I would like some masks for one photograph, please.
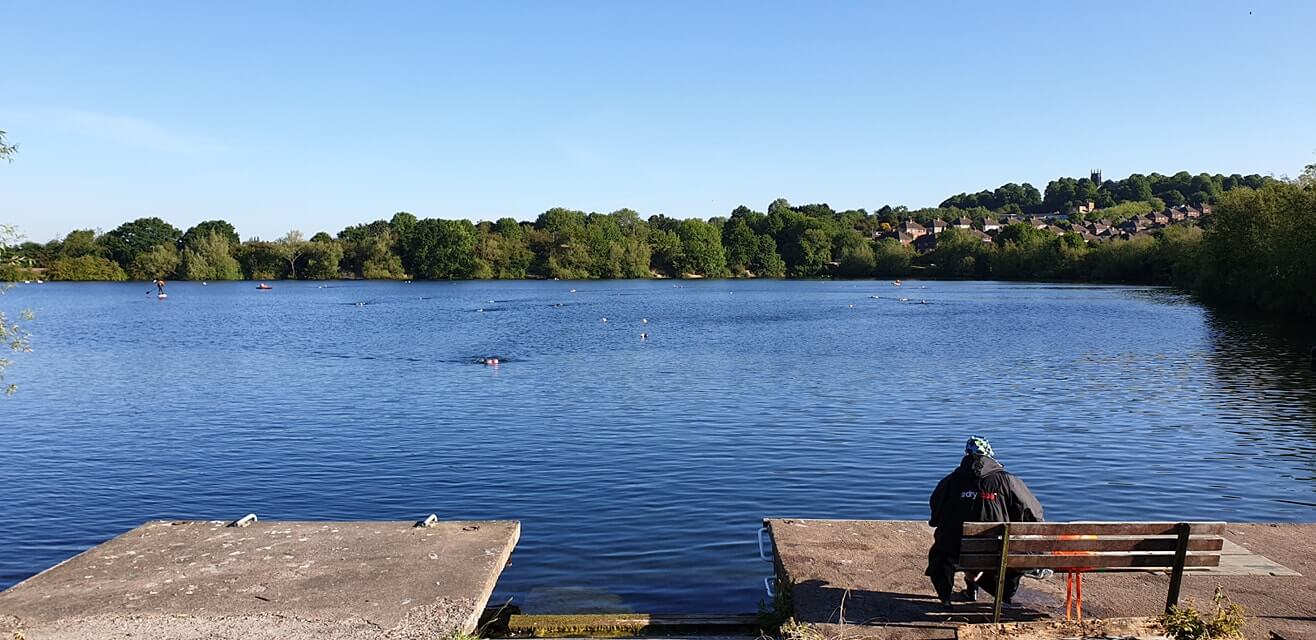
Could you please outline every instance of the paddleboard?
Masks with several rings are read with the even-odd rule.
[[[165,299],[168,297],[167,294],[161,293],[157,295],[158,300],[159,299]]]

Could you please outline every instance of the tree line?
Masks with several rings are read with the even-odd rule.
[[[249,279],[457,279],[715,277],[930,277],[1093,281],[1174,284],[1219,299],[1241,299],[1267,308],[1315,311],[1313,256],[1312,166],[1294,182],[1255,175],[1133,175],[1121,180],[1057,178],[1042,193],[1027,183],[948,198],[940,207],[913,210],[903,207],[836,211],[826,204],[794,205],[780,198],[760,212],[741,205],[725,217],[677,219],[658,214],[644,218],[630,208],[601,214],[554,207],[527,223],[510,218],[479,222],[425,218],[406,213],[307,238],[295,230],[273,241],[240,238],[231,223],[212,219],[182,231],[159,218],[139,218],[103,233],[80,229],[47,244],[27,242],[11,249],[29,267],[39,267],[50,280]],[[901,221],[981,219],[1031,211],[1069,211],[1090,201],[1101,207],[1084,215],[1091,218],[1122,218],[1176,203],[1186,189],[1185,203],[1214,205],[1203,228],[1173,226],[1142,237],[1089,244],[1075,232],[1062,235],[1023,224],[1005,226],[987,243],[980,235],[953,229],[941,233],[933,250],[921,255],[893,238],[878,238]],[[20,277],[12,264],[7,277]]]

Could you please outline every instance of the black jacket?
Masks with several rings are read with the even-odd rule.
[[[1043,520],[1043,507],[1022,481],[1008,472],[995,460],[990,457],[967,455],[962,460],[960,466],[940,481],[930,498],[931,517],[928,524],[935,527],[933,553],[953,557],[959,556],[962,525],[966,522],[1027,522]]]

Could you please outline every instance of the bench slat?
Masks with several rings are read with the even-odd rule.
[[[1018,553],[1039,553],[1060,551],[1095,552],[1161,551],[1172,552],[1177,549],[1177,538],[1140,538],[1120,539],[1112,538],[1078,539],[1021,539],[1013,536],[1013,524],[1009,550],[1012,556]],[[1000,553],[1001,541],[997,538],[965,538],[961,544],[961,553]],[[1223,538],[1195,538],[1189,538],[1188,551],[1220,551],[1223,547]]]
[[[1050,568],[1055,569],[1093,569],[1131,567],[1171,569],[1174,563],[1174,553],[1157,553],[1153,554],[1119,555],[1114,554],[1074,555],[1009,555],[1007,567],[1013,569]],[[999,554],[962,554],[957,564],[961,570],[996,570],[999,566]],[[1220,562],[1220,555],[1188,555],[1185,559],[1185,567],[1209,567],[1218,566]]]
[[[1083,522],[1051,523],[1043,522],[1031,523],[1018,522],[1010,524],[1011,535],[1077,535],[1176,536],[1178,523],[1166,522],[1149,522],[1143,523],[1121,522]],[[1002,535],[1003,523],[973,523],[965,522],[962,531],[964,538]],[[1225,531],[1225,522],[1191,522],[1191,535],[1223,535]]]

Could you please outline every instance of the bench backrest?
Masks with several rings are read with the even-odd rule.
[[[1218,566],[1223,543],[1224,522],[1098,522],[1020,523],[965,523],[958,566],[963,570],[997,570],[1003,565],[1010,569],[1049,568],[1059,570],[1147,570]],[[1006,551],[1006,558],[1001,557],[1003,547]]]

